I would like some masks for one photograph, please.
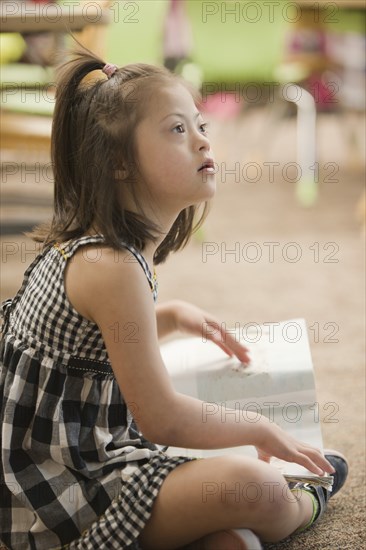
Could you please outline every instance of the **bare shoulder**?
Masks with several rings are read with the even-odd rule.
[[[127,249],[117,250],[98,244],[92,244],[82,247],[77,251],[68,265],[65,274],[65,287],[69,300],[78,312],[89,320],[97,322],[96,315],[100,316],[101,312],[121,303],[126,310],[134,297],[136,301],[139,294],[140,299],[144,297],[150,302],[151,295],[145,273],[133,254]]]

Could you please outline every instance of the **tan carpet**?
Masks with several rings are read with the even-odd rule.
[[[287,163],[295,161],[295,127],[292,119],[283,122],[265,151],[251,147],[266,121],[258,115],[249,113],[242,124],[213,124],[212,137],[217,161],[226,163],[227,169],[233,169],[235,161],[248,170],[246,163],[255,159],[262,170],[262,179],[256,183],[237,181],[228,175],[225,184],[221,175],[218,179],[218,190],[208,219],[205,224],[201,241],[195,237],[186,249],[157,268],[161,301],[178,297],[194,303],[212,312],[229,326],[238,323],[276,321],[304,316],[310,329],[309,334],[317,384],[319,408],[325,447],[338,449],[347,455],[350,463],[349,479],[343,491],[332,500],[324,519],[310,531],[276,545],[267,545],[271,550],[288,549],[326,550],[343,549],[359,550],[365,547],[365,424],[364,359],[365,347],[364,236],[355,213],[364,183],[364,177],[359,167],[349,163],[354,150],[348,150],[343,127],[332,114],[320,119],[318,145],[320,169],[319,198],[314,207],[305,210],[295,199],[294,184],[284,180],[282,171]],[[28,241],[21,237],[3,237],[2,246],[14,246],[15,253],[2,264],[2,299],[12,294],[21,280],[21,274],[33,256],[21,254]],[[268,182],[268,167],[263,162],[277,162],[274,182]],[[225,250],[234,249],[239,242],[240,257],[237,263],[233,254],[224,255]],[[212,243],[217,253],[203,258],[206,243]],[[364,123],[363,118],[354,129],[363,140]],[[274,256],[270,262],[269,245],[263,243],[273,243]],[[254,179],[255,173],[247,172],[248,179]],[[296,253],[300,256],[297,262],[291,262]],[[255,251],[258,255],[258,262],[252,261]],[[257,243],[250,248],[247,243]]]

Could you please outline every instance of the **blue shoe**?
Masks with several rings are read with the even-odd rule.
[[[319,508],[311,524],[312,524],[320,519],[327,507],[328,500],[336,494],[344,485],[348,475],[348,464],[346,459],[342,454],[337,451],[331,450],[324,450],[324,457],[328,460],[335,470],[334,474],[330,474],[333,478],[332,490],[330,491],[320,486],[309,483],[299,483],[294,487],[297,489],[302,489],[310,492],[315,498],[319,504]]]
[[[328,499],[329,498],[335,495],[343,486],[347,478],[349,469],[347,460],[340,452],[332,450],[325,450],[324,453],[326,459],[331,463],[335,470],[335,473],[331,474],[333,478],[332,490],[329,495]]]

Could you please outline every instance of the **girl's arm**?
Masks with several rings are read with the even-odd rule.
[[[297,462],[318,475],[324,470],[330,472],[332,468],[319,451],[296,441],[263,416],[247,412],[244,418],[223,407],[218,407],[213,412],[204,402],[176,392],[160,355],[155,309],[150,289],[142,270],[137,262],[115,262],[113,252],[104,248],[102,257],[95,263],[85,261],[82,254],[78,252],[68,267],[66,283],[68,296],[75,308],[88,318],[97,323],[101,330],[116,379],[126,402],[144,436],[157,444],[202,449],[212,449],[245,445],[255,445],[263,458],[273,455],[291,462]]]
[[[220,323],[214,316],[195,306],[186,302],[179,300],[173,300],[160,305],[156,306],[157,330],[159,340],[175,331],[177,331],[196,336],[213,342],[226,352],[229,356],[236,355],[240,361],[246,364],[250,363],[249,350],[242,344],[230,333],[225,330],[224,323]]]
[[[156,305],[155,309],[156,313],[157,328],[158,336],[159,340],[164,338],[177,330],[175,316],[176,312],[173,300],[162,304]]]

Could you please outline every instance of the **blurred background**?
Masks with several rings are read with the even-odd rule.
[[[7,0],[0,3],[2,26],[0,37],[1,109],[1,300],[16,293],[25,269],[37,254],[37,246],[22,233],[52,214],[53,183],[49,151],[54,95],[54,60],[72,43],[66,30],[73,32],[79,41],[111,63],[121,65],[137,62],[161,64],[184,76],[201,90],[203,115],[209,123],[209,133],[217,168],[217,193],[207,220],[185,249],[157,268],[160,301],[176,298],[187,300],[215,314],[227,327],[304,317],[307,323],[316,377],[325,445],[343,451],[351,460],[351,479],[323,522],[313,530],[274,548],[341,549],[361,548],[365,539],[361,490],[364,485],[364,458],[365,254],[365,2],[352,0],[329,2],[159,0],[131,1],[30,2]],[[330,421],[328,404],[335,404],[337,412]]]
[[[210,124],[212,146],[217,155],[218,175],[223,187],[243,180],[242,193],[262,180],[277,182],[287,179],[299,205],[314,208],[327,187],[341,188],[340,170],[346,170],[354,177],[362,174],[364,164],[365,76],[365,4],[364,0],[339,2],[209,1],[190,0],[100,1],[43,1],[5,0],[1,3],[2,31],[0,35],[1,101],[2,234],[14,234],[48,216],[52,198],[52,169],[49,156],[49,143],[54,100],[55,62],[63,57],[65,49],[73,45],[67,29],[83,44],[110,62],[122,65],[139,61],[164,65],[192,82],[201,90],[203,99],[202,109]],[[364,198],[360,192],[358,210],[362,227]]]

